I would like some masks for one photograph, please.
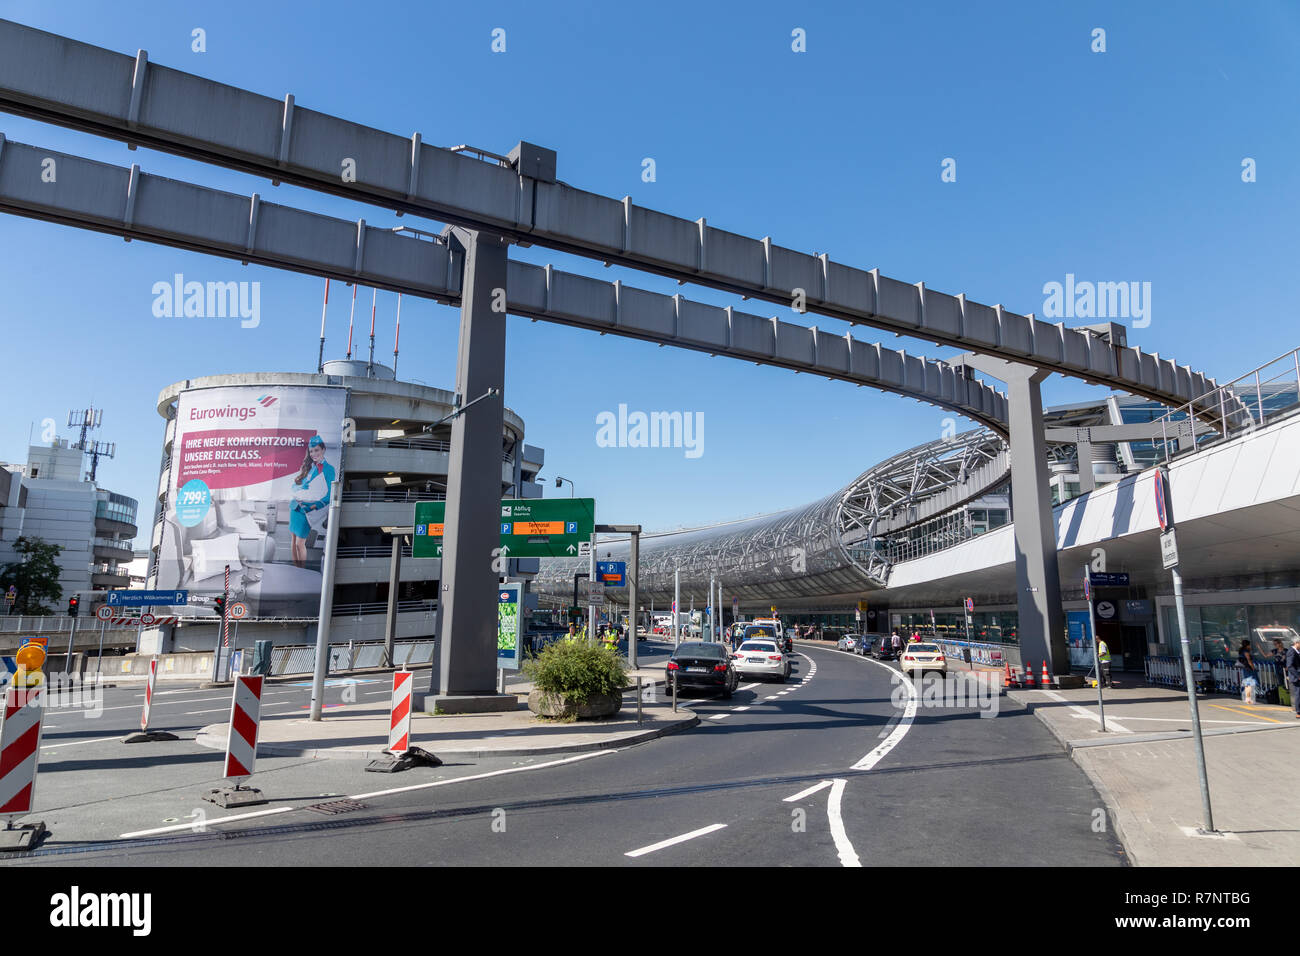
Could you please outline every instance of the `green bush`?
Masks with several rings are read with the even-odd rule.
[[[626,683],[626,674],[622,660],[614,650],[582,641],[569,641],[561,640],[546,647],[541,654],[525,663],[524,672],[538,690],[559,695],[574,703],[584,704],[593,696],[620,693]]]

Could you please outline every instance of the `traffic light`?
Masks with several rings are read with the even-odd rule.
[[[226,597],[216,597],[214,600],[214,605],[218,616],[224,618],[225,613],[226,601]]]
[[[78,597],[74,596],[69,598],[67,608],[67,615],[71,617],[75,617],[78,615],[79,603]]]

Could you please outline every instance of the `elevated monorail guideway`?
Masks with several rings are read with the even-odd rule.
[[[0,135],[0,211],[361,284],[453,304],[461,303],[463,253],[451,244],[307,212],[201,186],[11,141]],[[520,262],[507,262],[507,311],[512,314],[781,367],[892,392],[947,408],[1006,435],[1006,397],[985,382],[964,376],[962,368],[863,341],[765,317]],[[55,182],[44,182],[40,174],[45,159],[54,159],[60,174]]]
[[[556,179],[555,152],[522,142],[509,156],[490,161],[423,143],[419,132],[406,138],[297,106],[292,95],[279,100],[150,63],[144,50],[133,57],[7,21],[0,21],[0,110],[98,134],[468,228],[786,305],[803,289],[809,311],[1099,383],[1178,407],[1212,390],[1214,381],[1188,367],[1084,330],[1073,329],[901,281],[775,245],[769,237],[753,239],[635,205],[574,188]],[[352,160],[356,181],[343,181],[344,160]]]

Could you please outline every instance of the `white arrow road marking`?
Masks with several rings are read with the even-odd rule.
[[[830,828],[839,856],[841,864],[846,867],[861,867],[861,862],[846,834],[841,813],[841,800],[846,784],[846,780],[838,778],[833,781],[827,807]]]
[[[901,718],[898,724],[885,740],[850,768],[854,770],[870,770],[900,742],[913,724],[917,709],[917,693],[913,683],[905,679],[901,682],[907,690],[908,700]],[[893,673],[897,673],[882,663],[872,660],[871,663]]]
[[[727,824],[714,824],[670,839],[631,851],[626,852],[624,856],[633,857],[639,857],[716,831],[725,828]]]

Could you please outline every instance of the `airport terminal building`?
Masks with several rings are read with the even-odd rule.
[[[1221,433],[1196,425],[1196,440],[1181,445],[1174,437],[1186,415],[1139,396],[1112,395],[1094,402],[1044,410],[1062,603],[1072,664],[1089,661],[1083,569],[1127,575],[1126,586],[1094,588],[1097,631],[1110,647],[1117,667],[1141,670],[1147,657],[1179,654],[1180,641],[1170,574],[1163,568],[1152,488],[1155,464],[1169,462],[1192,654],[1234,659],[1241,640],[1251,640],[1258,655],[1268,656],[1274,639],[1300,632],[1300,399],[1294,353],[1281,363],[1291,370],[1279,380],[1239,382],[1221,388],[1246,414],[1244,425]],[[681,611],[706,607],[711,578],[721,583],[723,622],[765,615],[774,607],[788,623],[816,623],[876,633],[893,629],[1015,645],[1018,626],[1016,546],[1007,443],[990,429],[978,429],[907,450],[871,468],[844,488],[804,508],[705,528],[641,536],[641,610],[668,611],[680,580]],[[546,559],[534,586],[551,606],[567,605],[578,560]],[[1104,427],[1154,423],[1169,439],[1092,440]],[[598,546],[601,560],[626,558],[628,543],[615,540]]]

